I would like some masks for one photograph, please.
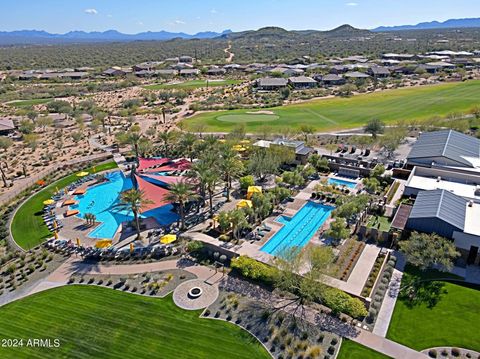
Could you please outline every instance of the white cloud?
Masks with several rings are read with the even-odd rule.
[[[138,21],[138,25],[142,26],[145,24],[141,21]]]
[[[90,9],[86,9],[83,11],[87,14],[92,15],[97,15],[98,13],[98,11],[97,10],[93,8],[88,8]]]
[[[358,6],[358,3],[354,2],[349,2],[345,4],[348,6]]]
[[[108,19],[109,18],[112,18],[114,16],[110,14],[107,14]]]
[[[210,11],[211,14],[216,14],[219,12],[214,8],[213,7]]]
[[[180,25],[187,24],[183,21],[178,19],[174,21],[174,24]]]

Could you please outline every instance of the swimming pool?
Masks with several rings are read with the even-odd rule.
[[[352,189],[356,187],[357,185],[357,183],[355,182],[344,180],[336,178],[329,178],[327,182],[329,184],[339,186],[345,186]]]
[[[302,248],[308,243],[315,233],[323,224],[327,220],[334,208],[334,207],[323,205],[309,201],[292,217],[281,216],[276,220],[284,225],[269,241],[262,246],[261,251],[265,252],[272,255],[279,255],[284,251],[295,247]]]
[[[114,207],[119,203],[120,193],[134,187],[130,177],[125,177],[121,171],[116,171],[104,175],[108,180],[107,182],[94,186],[88,188],[86,193],[75,197],[79,204],[70,207],[70,208],[79,210],[79,217],[83,219],[86,213],[93,213],[96,217],[96,221],[102,223],[89,233],[89,237],[94,238],[113,238],[121,223],[133,219],[133,213]],[[171,211],[173,207],[172,205],[166,205],[143,213],[141,218],[154,217],[161,225],[167,225],[172,223],[178,219],[177,215]]]

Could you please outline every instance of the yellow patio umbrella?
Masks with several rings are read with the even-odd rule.
[[[246,151],[246,148],[241,145],[235,145],[231,148],[234,150],[238,152],[242,152]]]
[[[239,142],[242,144],[250,144],[250,140],[246,139],[242,140]]]
[[[46,205],[50,205],[55,203],[56,202],[52,199],[48,199],[42,202],[44,203],[42,204]]]
[[[241,208],[250,207],[251,209],[252,205],[252,201],[248,200],[244,200],[246,199],[239,201],[236,205],[237,208]]]
[[[84,171],[77,173],[77,175],[75,176],[80,177],[84,177],[88,175],[90,173],[86,171]]]
[[[104,239],[100,240],[99,240],[95,243],[95,247],[98,248],[106,248],[111,246],[112,244],[112,240]]]
[[[227,142],[226,141],[225,139],[219,139],[218,142],[223,143]]]
[[[54,229],[57,229],[58,227],[58,225],[56,221],[53,221],[53,225]]]
[[[54,234],[54,238],[57,239],[59,238],[58,232],[55,231]]]
[[[76,242],[77,246],[80,246],[80,239],[78,238],[76,238]]]
[[[134,249],[134,247],[133,243],[130,243],[130,253],[133,253]]]
[[[249,186],[247,190],[247,199],[250,199],[253,195],[255,193],[262,193],[262,188],[259,186]]]
[[[177,240],[177,236],[174,234],[168,234],[161,237],[160,242],[163,244],[169,244],[176,241]]]

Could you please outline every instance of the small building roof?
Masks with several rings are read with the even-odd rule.
[[[463,231],[465,226],[466,204],[466,200],[461,197],[442,189],[437,190],[425,191],[419,192],[410,214],[409,219],[422,219],[437,218]]]
[[[371,77],[367,74],[361,72],[355,71],[353,72],[349,72],[345,74],[345,77],[352,78],[367,78]]]
[[[334,74],[328,74],[322,77],[322,81],[339,81],[343,79],[341,76]]]
[[[282,87],[286,86],[288,82],[287,79],[283,78],[270,78],[266,77],[268,78],[262,78],[258,80],[258,85],[261,87]]]
[[[12,119],[8,118],[0,118],[0,131],[8,131],[16,129]]]
[[[468,167],[476,167],[480,158],[480,140],[474,137],[452,130],[440,130],[442,131],[427,132],[421,134],[413,146],[407,158],[409,160],[418,158],[441,157],[445,157]]]
[[[391,226],[392,228],[401,230],[405,229],[406,225],[412,209],[412,206],[410,205],[405,204],[401,204],[397,210],[393,219]]]
[[[305,84],[303,83],[315,84],[317,83],[313,78],[305,76],[299,76],[297,77],[291,77],[288,79],[291,83],[296,84]]]
[[[381,66],[372,66],[370,69],[371,72],[375,75],[390,75],[390,71],[385,67]]]

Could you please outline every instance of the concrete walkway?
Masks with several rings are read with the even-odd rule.
[[[392,253],[397,259],[394,271],[393,271],[391,280],[388,287],[388,290],[385,296],[380,309],[378,315],[373,331],[373,333],[383,337],[385,337],[387,333],[389,325],[396,303],[399,294],[400,288],[403,272],[406,262],[404,256],[397,252]]]
[[[408,347],[375,334],[361,329],[357,336],[348,338],[353,341],[370,348],[381,353],[393,358],[410,359],[422,359],[429,358],[428,355],[418,352]]]

